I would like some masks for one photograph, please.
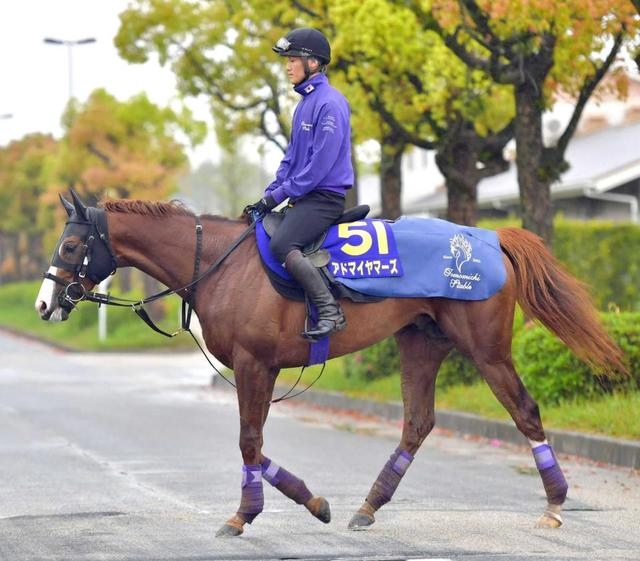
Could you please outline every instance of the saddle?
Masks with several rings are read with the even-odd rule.
[[[303,252],[317,268],[325,267],[328,263],[330,258],[328,251],[321,249],[327,235],[328,229],[309,245],[303,248]],[[353,222],[363,220],[368,214],[371,208],[367,205],[359,205],[345,211],[339,218],[332,223],[332,226],[338,224]],[[284,219],[286,212],[284,212],[271,212],[264,217],[262,223],[266,233],[271,238]]]
[[[383,297],[364,295],[335,282],[327,267],[330,260],[329,252],[322,247],[327,235],[328,229],[309,245],[303,248],[303,252],[316,267],[320,269],[327,284],[336,298],[347,298],[355,302],[377,302],[384,299]],[[274,288],[285,298],[304,302],[304,293],[297,283],[287,281],[275,275],[263,262],[264,268]],[[332,225],[352,222],[363,220],[368,214],[371,208],[367,205],[359,205],[345,211]],[[263,218],[262,224],[267,235],[271,238],[285,217],[286,212],[271,212]]]

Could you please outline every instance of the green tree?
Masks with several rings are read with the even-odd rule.
[[[150,102],[144,93],[122,102],[104,90],[99,88],[93,92],[85,103],[71,105],[65,116],[65,134],[61,142],[57,169],[61,182],[97,199],[100,195],[107,194],[114,197],[132,197],[158,199],[166,198],[175,190],[177,179],[187,166],[185,147],[177,138],[181,136],[187,142],[195,145],[204,139],[206,128],[204,124],[193,119],[188,110],[178,113],[169,108],[161,108]]]
[[[181,190],[189,196],[199,210],[232,217],[239,216],[246,205],[254,202],[262,196],[266,179],[266,173],[259,164],[250,161],[241,154],[238,149],[233,152],[224,151],[218,164],[209,161],[203,163],[195,170],[180,180]]]
[[[620,0],[605,0],[595,3],[584,0],[572,0],[560,3],[544,0],[536,0],[526,3],[516,0],[493,2],[486,0],[434,0],[427,10],[422,2],[396,0],[397,5],[409,6],[424,28],[433,30],[443,38],[446,44],[469,68],[482,71],[496,83],[512,86],[515,100],[515,115],[514,128],[517,147],[517,167],[524,227],[537,233],[551,243],[553,230],[550,186],[568,168],[564,156],[587,101],[616,58],[624,39],[634,26],[630,3]],[[560,88],[577,96],[575,111],[555,146],[545,147],[542,136],[542,114],[553,101],[553,96]]]
[[[446,180],[448,196],[448,219],[469,224],[475,223],[477,202],[476,191],[479,180],[505,170],[507,165],[502,156],[502,150],[512,135],[511,119],[513,114],[512,97],[506,88],[496,86],[480,72],[470,70],[449,51],[438,34],[422,27],[420,21],[411,10],[386,0],[335,0],[331,15],[339,31],[343,59],[350,59],[347,78],[364,90],[369,108],[380,116],[384,123],[387,150],[382,150],[382,172],[398,175],[403,148],[410,145],[437,150],[436,161]],[[400,214],[400,188],[387,190],[394,195],[383,201],[386,216],[394,217]],[[358,29],[357,33],[347,33],[350,28]]]
[[[34,133],[12,142],[7,146],[0,149],[0,281],[36,278],[43,270],[45,259],[42,240],[45,229],[50,222],[50,215],[41,204],[52,175],[52,165],[58,145],[51,135]]]
[[[208,99],[215,122],[218,139],[225,148],[232,149],[236,139],[244,134],[262,136],[284,152],[290,134],[288,116],[294,101],[282,69],[270,48],[282,34],[287,22],[275,25],[272,17],[263,17],[270,11],[266,6],[255,11],[251,2],[240,0],[215,0],[205,3],[182,0],[136,0],[120,15],[121,25],[114,41],[121,56],[130,62],[139,63],[146,62],[151,54],[157,54],[162,65],[169,65],[175,73],[179,91],[186,96],[204,96]]]
[[[170,65],[177,77],[179,89],[183,95],[192,96],[204,95],[209,99],[219,141],[229,149],[242,134],[261,136],[284,151],[290,135],[290,115],[297,99],[284,74],[282,61],[270,49],[278,39],[293,27],[312,25],[322,29],[333,43],[333,61],[330,67],[330,79],[341,89],[344,84],[351,85],[343,74],[348,62],[341,60],[339,31],[330,20],[330,2],[312,1],[304,3],[288,1],[267,3],[255,0],[226,1],[218,0],[202,4],[176,0],[137,0],[121,16],[121,26],[115,41],[121,56],[132,62],[144,62],[153,53],[157,54],[161,63]],[[385,138],[380,119],[364,104],[354,103],[354,96],[360,95],[351,88],[346,94],[354,108],[352,145],[370,138],[376,138],[384,144]],[[356,189],[349,192],[350,204],[355,203]]]

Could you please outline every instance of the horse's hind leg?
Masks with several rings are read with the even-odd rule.
[[[537,523],[538,527],[556,528],[562,526],[561,510],[566,497],[568,486],[553,450],[547,442],[541,420],[538,405],[524,387],[514,367],[511,356],[511,343],[513,307],[505,306],[498,298],[496,303],[457,305],[444,316],[440,324],[445,332],[452,338],[461,351],[471,357],[495,395],[512,417],[517,427],[529,441],[544,487],[548,503],[547,508]]]
[[[402,329],[395,335],[399,346],[401,363],[401,385],[404,408],[404,424],[400,443],[383,468],[360,509],[353,516],[348,527],[353,530],[363,529],[373,524],[375,512],[390,500],[417,451],[432,429],[435,421],[434,405],[435,380],[440,365],[451,349],[453,344],[446,338],[428,338],[426,334],[414,325]]]
[[[543,483],[548,503],[547,508],[537,522],[537,527],[559,528],[562,524],[562,519],[560,515],[568,490],[568,486],[553,450],[547,442],[541,420],[538,406],[519,379],[512,362],[510,358],[499,363],[475,361],[477,365],[493,392],[512,417],[518,429],[527,437],[532,448],[533,455]]]

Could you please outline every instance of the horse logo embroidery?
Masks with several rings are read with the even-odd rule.
[[[456,267],[459,273],[462,273],[462,266],[472,258],[472,248],[470,242],[461,234],[457,234],[452,238],[450,240],[450,246],[451,254],[456,260]]]

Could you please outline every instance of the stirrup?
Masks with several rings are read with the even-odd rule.
[[[336,320],[328,319],[324,319],[318,320],[318,324],[321,321],[329,321],[333,323],[333,326],[328,330],[320,332],[317,332],[318,328],[317,324],[313,329],[302,332],[301,335],[304,338],[311,341],[317,341],[336,332],[343,330],[346,326],[346,320],[343,314]]]

